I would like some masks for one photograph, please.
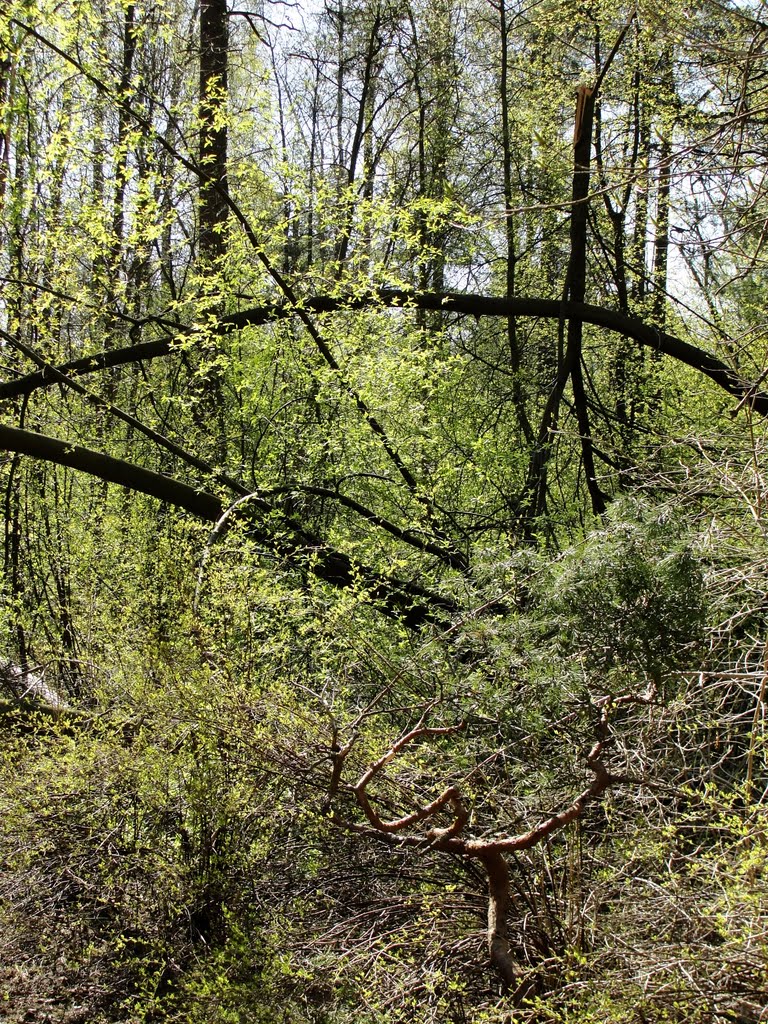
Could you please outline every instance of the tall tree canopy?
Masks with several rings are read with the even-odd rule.
[[[317,5],[221,0],[7,0],[0,11],[0,447],[6,524],[0,614],[5,656],[0,717],[8,736],[0,837],[11,845],[0,894],[8,963],[36,960],[40,993],[52,987],[59,950],[71,951],[57,1021],[81,1004],[89,1020],[388,1021],[758,1020],[768,989],[760,896],[765,852],[764,419],[767,415],[765,74],[768,27],[760,2],[336,0]],[[18,1020],[39,1006],[20,979],[0,973]],[[37,915],[44,941],[22,923]]]

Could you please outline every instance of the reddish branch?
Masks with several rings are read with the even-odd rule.
[[[519,982],[507,936],[511,903],[509,869],[503,854],[532,848],[580,816],[587,804],[600,798],[614,781],[601,759],[607,738],[610,712],[616,701],[605,700],[602,705],[596,740],[585,759],[594,779],[567,807],[523,833],[494,839],[476,839],[462,836],[469,817],[457,786],[449,786],[436,799],[397,819],[385,821],[374,807],[367,793],[368,786],[405,747],[424,737],[452,734],[465,728],[465,722],[446,727],[428,727],[425,723],[431,707],[426,710],[415,727],[405,733],[379,758],[370,765],[356,783],[348,785],[365,817],[367,824],[347,821],[330,807],[340,788],[344,763],[355,742],[355,735],[342,747],[334,743],[331,785],[325,809],[335,823],[346,830],[380,839],[392,845],[432,849],[480,861],[487,874],[489,895],[487,933],[487,944],[490,959],[500,976],[506,989],[512,991]],[[412,826],[427,821],[443,810],[450,810],[454,819],[448,827],[428,829],[419,833],[404,832]],[[643,702],[645,697],[620,698],[620,703]]]
[[[411,813],[396,820],[387,822],[383,821],[370,803],[366,791],[368,785],[401,750],[415,740],[424,736],[445,735],[461,730],[465,727],[465,723],[447,727],[428,727],[424,724],[428,712],[425,712],[417,725],[409,732],[405,734],[381,757],[369,767],[352,789],[359,804],[373,828],[384,833],[396,833],[409,826],[433,816],[449,804],[454,813],[455,818],[453,826],[448,830],[441,832],[441,836],[459,834],[469,818],[462,804],[458,790],[452,786],[448,788],[435,800]]]

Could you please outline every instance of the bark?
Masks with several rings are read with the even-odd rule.
[[[341,230],[336,244],[335,261],[337,265],[336,274],[337,280],[341,278],[348,255],[352,232],[355,202],[351,195],[351,190],[356,178],[360,155],[366,141],[370,139],[372,124],[367,120],[373,114],[373,100],[383,44],[380,37],[382,24],[381,13],[377,10],[369,29],[367,49],[363,68],[361,90],[353,138],[347,161],[340,176],[347,186],[342,198],[341,205],[344,210]],[[371,171],[363,165],[363,195],[366,188],[365,175]]]
[[[113,238],[109,262],[110,284],[112,275],[117,276],[121,251],[125,230],[125,194],[128,177],[128,160],[127,145],[130,122],[129,115],[125,108],[121,108],[118,113],[118,132],[116,158],[116,166],[114,171],[115,191],[113,202],[112,227]],[[129,4],[125,11],[124,25],[123,56],[120,83],[120,94],[126,97],[130,88],[136,44],[135,4]]]
[[[222,509],[221,500],[215,496],[189,486],[173,479],[132,464],[77,445],[23,429],[0,425],[0,448],[79,470],[105,481],[117,484],[152,496],[184,509],[205,520],[215,521]]]
[[[12,109],[15,90],[15,63],[11,54],[0,59],[0,111],[4,115],[0,125],[0,213],[3,209],[7,182],[9,174],[12,127]]]
[[[384,576],[354,562],[343,552],[336,551],[259,495],[249,495],[250,513],[247,517],[250,536],[277,557],[286,559],[298,568],[306,568],[320,579],[336,587],[365,589],[369,601],[396,616],[406,627],[415,629],[429,622],[444,625],[445,616],[459,611],[455,604],[412,582]],[[0,425],[0,449],[75,469],[107,482],[149,495],[188,512],[205,521],[218,523],[225,511],[220,497],[172,478],[87,448],[27,430]]]
[[[130,429],[139,432],[160,448],[168,452],[207,476],[218,484],[239,494],[248,494],[248,489],[193,453],[183,448],[162,434],[147,426],[135,417],[109,402],[101,396],[89,391],[72,376],[49,364],[32,349],[19,339],[0,329],[0,337],[36,364],[47,377],[83,396],[90,404],[127,424]]]
[[[524,513],[529,528],[545,512],[548,468],[560,406],[569,377],[573,388],[574,405],[582,448],[582,459],[593,510],[598,515],[605,511],[605,497],[597,484],[589,420],[582,371],[583,320],[571,317],[568,321],[565,355],[558,359],[558,371],[539,426],[536,444],[531,455],[525,488]],[[583,86],[578,90],[574,132],[574,164],[572,184],[570,230],[570,254],[563,295],[563,306],[567,301],[583,305],[586,291],[587,239],[591,150],[596,88]],[[566,318],[561,312],[560,323]]]
[[[671,179],[670,181],[671,140],[666,134],[661,143],[659,161],[656,221],[656,235],[653,248],[653,289],[652,322],[663,330],[666,322],[667,278],[669,245],[670,197]]]
[[[24,353],[30,359],[43,367],[44,372],[62,385],[82,395],[87,401],[125,423],[131,428],[145,436],[159,448],[171,454],[202,473],[212,481],[238,495],[251,497],[249,490],[240,483],[191,452],[183,448],[162,434],[148,427],[134,416],[107,402],[99,396],[89,392],[78,382],[55,367],[49,365],[24,343],[0,330],[0,337]],[[294,494],[300,492],[331,500],[361,516],[410,546],[434,555],[451,567],[459,570],[466,568],[465,560],[452,551],[442,547],[399,526],[337,490],[307,485],[293,484],[273,489],[268,492],[271,497]]]
[[[352,726],[350,739],[341,747],[335,729],[331,749],[333,766],[328,794],[322,810],[335,824],[351,832],[379,839],[393,846],[433,850],[480,861],[484,866],[488,881],[487,943],[490,960],[498,972],[505,990],[510,991],[514,1005],[531,992],[531,984],[517,985],[517,974],[507,935],[512,902],[509,869],[503,854],[532,848],[580,816],[588,803],[600,798],[614,781],[601,759],[608,738],[609,718],[613,708],[622,704],[649,703],[650,695],[638,697],[631,694],[602,702],[595,740],[587,756],[587,765],[594,777],[590,785],[565,808],[522,834],[491,840],[467,838],[463,836],[469,817],[458,789],[451,785],[436,799],[395,820],[384,821],[368,798],[367,787],[405,747],[425,737],[452,734],[465,729],[465,723],[443,727],[428,727],[425,721],[437,702],[427,705],[416,726],[400,736],[387,751],[369,766],[357,782],[347,787],[353,794],[368,823],[364,825],[344,820],[331,806],[341,786],[344,764],[355,743],[358,727],[366,712]],[[407,829],[450,809],[454,821],[446,828],[434,828],[417,834],[405,833]]]
[[[540,424],[536,446],[532,452],[524,495],[525,516],[529,534],[534,520],[544,512],[547,489],[547,468],[552,448],[552,438],[563,394],[569,377],[572,384],[574,403],[582,450],[582,461],[593,512],[598,516],[605,512],[607,498],[597,482],[587,400],[583,381],[582,362],[583,318],[569,317],[567,343],[563,357],[558,359],[558,373]],[[582,86],[578,89],[574,134],[574,167],[572,185],[570,235],[570,256],[563,293],[563,308],[567,303],[583,305],[586,294],[587,248],[591,154],[595,106],[602,82],[637,15],[633,12],[618,36],[609,55],[600,67],[599,34],[595,41],[595,61],[600,70],[593,87]],[[561,326],[566,316],[563,309],[560,318]]]
[[[509,870],[505,859],[502,854],[495,850],[490,850],[477,856],[487,872],[489,897],[487,933],[487,942],[490,960],[498,973],[506,990],[511,990],[515,988],[517,978],[514,959],[511,955],[509,942],[507,938],[510,906],[510,883]]]
[[[227,183],[227,155],[228,139],[225,114],[228,79],[228,21],[226,0],[200,0],[200,131],[199,162],[206,176],[200,190],[200,255],[205,259],[213,260],[224,255],[226,248],[226,227],[229,211],[226,199]]]
[[[596,90],[583,87],[579,92],[574,143],[574,166],[570,236],[571,252],[568,273],[568,300],[583,304],[586,292],[588,205],[593,122]],[[574,405],[581,442],[584,472],[594,514],[601,515],[606,511],[606,497],[597,483],[590,423],[582,370],[583,321],[577,318],[569,318],[566,353],[566,372],[570,375],[574,399]]]
[[[199,205],[199,254],[204,277],[202,293],[206,314],[213,320],[222,313],[221,287],[214,272],[208,275],[209,267],[220,271],[227,248],[227,225],[229,214],[227,187],[227,134],[226,117],[228,74],[228,16],[226,0],[200,0],[199,32],[200,54],[199,112],[200,124],[199,165],[205,175],[200,180]],[[192,382],[192,389],[198,399],[192,411],[198,426],[204,428],[213,421],[216,425],[215,436],[215,458],[220,464],[225,464],[227,434],[223,380],[220,366],[216,364],[217,351],[215,341],[207,336],[203,336],[198,347],[197,373]]]
[[[516,251],[515,222],[513,211],[512,151],[508,85],[509,62],[508,45],[510,28],[507,18],[506,0],[500,0],[499,8],[501,49],[500,87],[501,99],[501,117],[505,218],[505,232],[507,249],[505,286],[507,301],[515,297],[515,286],[517,255]],[[515,316],[508,316],[507,321],[507,340],[511,369],[513,373],[513,402],[520,427],[527,442],[531,443],[534,436],[525,405],[525,397],[519,376],[522,359]]]
[[[301,312],[292,305],[266,305],[222,318],[216,329],[222,334],[306,313],[348,311],[379,306],[396,308],[406,306],[474,316],[506,317],[513,316],[555,320],[574,318],[629,338],[652,351],[668,356],[706,376],[721,389],[746,404],[761,416],[768,416],[768,395],[735,373],[732,368],[713,355],[633,316],[600,306],[552,299],[523,298],[507,299],[480,295],[452,293],[421,293],[405,290],[383,290],[365,295],[346,298],[315,297],[303,300]],[[108,367],[166,356],[173,352],[176,341],[189,336],[190,332],[182,324],[148,318],[145,322],[159,322],[163,327],[177,331],[177,337],[95,354],[60,365],[59,371],[75,376],[96,372]],[[0,383],[0,400],[28,394],[40,388],[50,387],[56,382],[42,370],[15,380]]]

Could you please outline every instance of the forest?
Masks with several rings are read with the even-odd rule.
[[[0,613],[0,1020],[44,1024],[757,1024],[768,1019],[768,430],[768,13],[758,0],[6,0],[0,6],[0,498],[4,513]]]

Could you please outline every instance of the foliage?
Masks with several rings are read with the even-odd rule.
[[[349,1022],[760,1021],[768,996],[765,907],[766,678],[764,206],[764,27],[757,4],[707,4],[346,0],[315,6],[8,0],[0,11],[0,449],[5,528],[0,596],[0,1016],[9,1021],[345,1024]]]
[[[566,658],[569,651],[581,655],[588,673],[605,681],[616,674],[624,688],[632,681],[635,685],[662,686],[670,675],[693,664],[702,652],[707,607],[702,565],[673,515],[664,507],[649,511],[616,504],[611,511],[612,525],[589,536],[585,544],[556,563],[547,580],[547,610],[559,626]]]

